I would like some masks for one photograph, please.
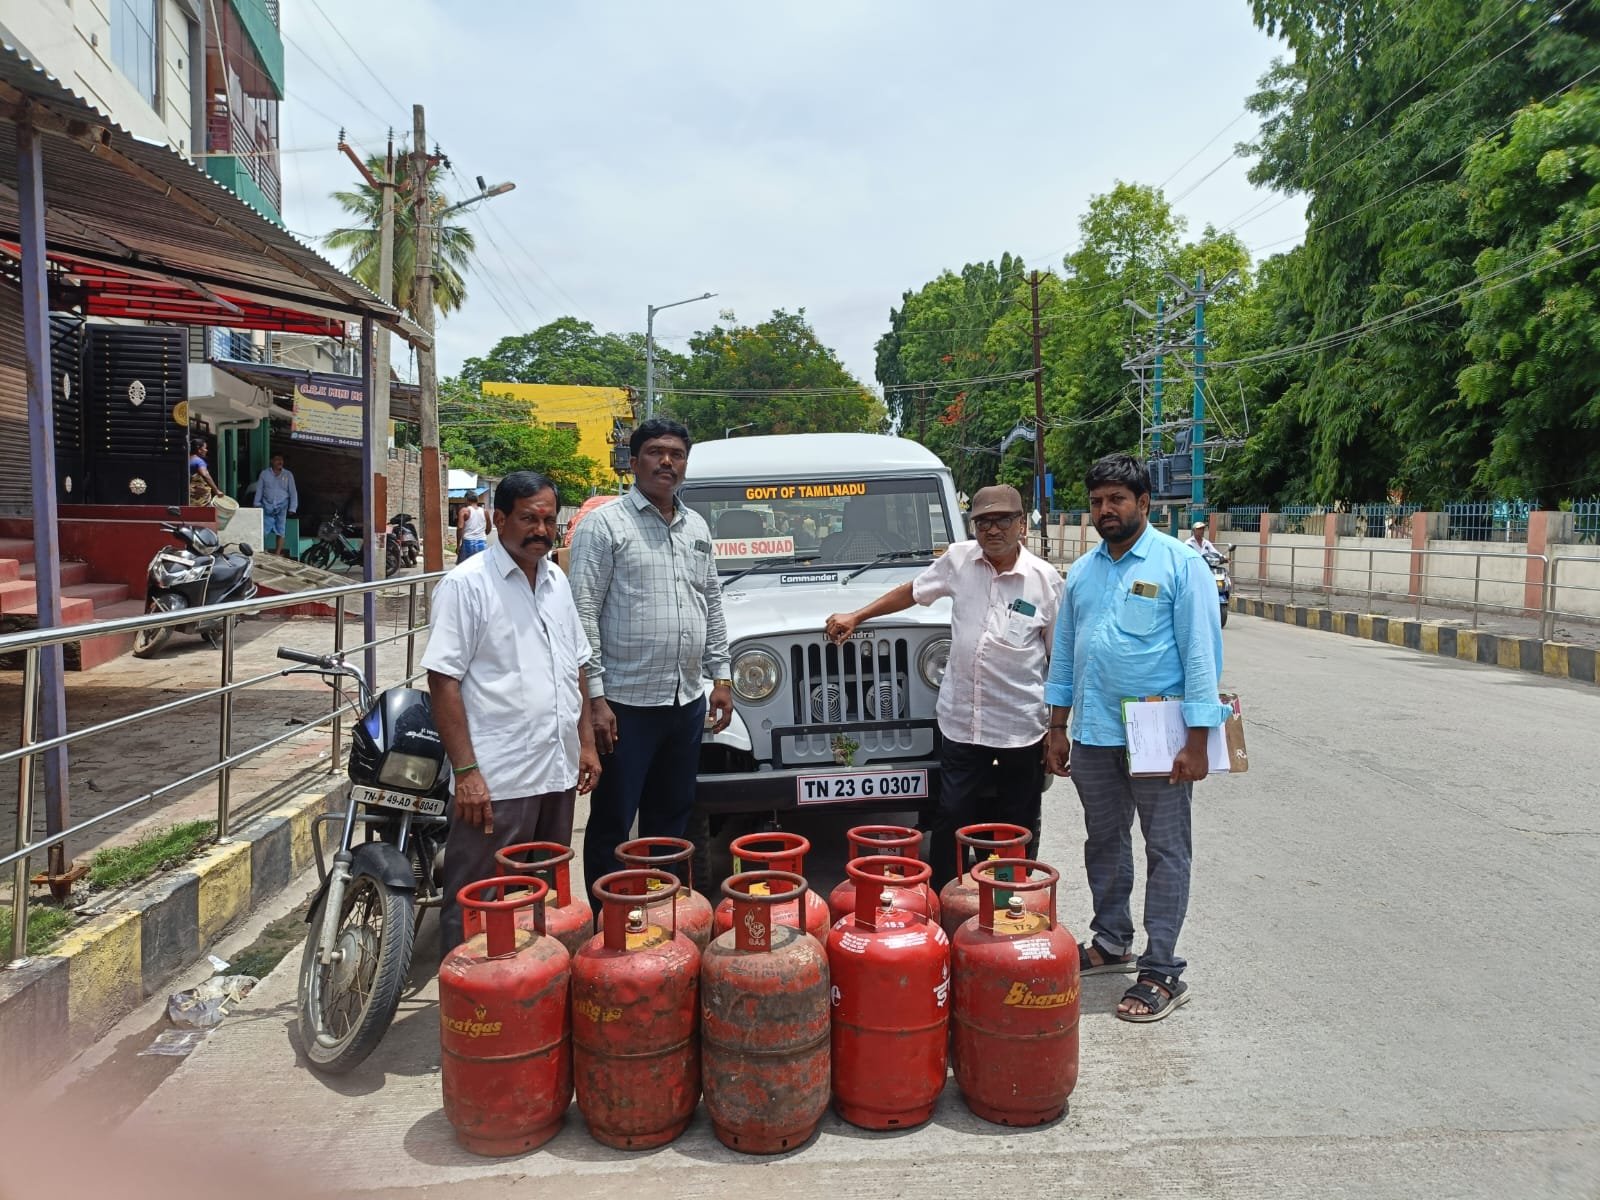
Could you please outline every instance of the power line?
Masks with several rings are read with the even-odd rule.
[[[379,122],[386,125],[390,123],[390,119],[377,112],[360,97],[346,86],[303,47],[285,32],[280,30],[284,41],[294,48],[305,60],[310,65],[336,88],[359,107]]]
[[[403,112],[407,106],[392,92],[382,78],[371,67],[328,15],[318,0],[310,0],[313,8],[317,11],[339,39],[396,106]]]

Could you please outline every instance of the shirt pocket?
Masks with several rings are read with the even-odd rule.
[[[1154,629],[1158,616],[1159,602],[1156,598],[1141,596],[1131,591],[1123,593],[1117,611],[1117,625],[1123,632],[1133,636],[1146,636]]]

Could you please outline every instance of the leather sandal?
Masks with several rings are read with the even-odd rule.
[[[1141,1003],[1151,1011],[1143,1013],[1129,1013],[1117,1009],[1116,1015],[1119,1019],[1136,1023],[1147,1023],[1161,1020],[1188,1001],[1190,995],[1188,986],[1175,976],[1152,971],[1142,971],[1138,977],[1138,982],[1124,993],[1122,1000]]]
[[[1080,977],[1102,974],[1119,973],[1133,973],[1136,969],[1135,955],[1129,953],[1118,956],[1111,955],[1091,942],[1078,945],[1078,957]],[[1102,958],[1101,963],[1093,963],[1090,956],[1091,950]]]

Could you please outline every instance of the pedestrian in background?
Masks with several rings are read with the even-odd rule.
[[[565,575],[547,558],[554,544],[559,503],[553,482],[534,471],[507,474],[496,489],[494,522],[499,536],[489,551],[455,567],[434,590],[429,638],[424,656],[434,717],[452,766],[454,806],[444,859],[443,951],[462,941],[461,915],[456,896],[462,886],[498,874],[494,854],[506,846],[531,841],[571,842],[576,793],[591,791],[602,772],[587,711],[584,665],[591,655]]]
[[[209,471],[207,459],[208,448],[204,441],[198,441],[192,444],[188,465],[191,475],[189,499],[191,504],[209,504],[214,496],[221,493],[221,489],[215,482]]]
[[[992,486],[976,492],[968,514],[975,539],[954,544],[916,578],[889,591],[855,612],[829,616],[825,630],[837,645],[849,640],[861,622],[946,598],[952,599],[950,655],[936,705],[941,737],[940,804],[932,823],[930,859],[936,891],[957,874],[955,830],[978,819],[1010,822],[1030,829],[1038,846],[1046,716],[1043,694],[1062,582],[1059,572],[1023,546],[1026,530],[1022,497],[1013,486]],[[992,808],[979,807],[986,791],[994,793]]]
[[[483,501],[485,494],[469,496],[466,504],[462,506],[457,515],[457,563],[462,563],[484,550],[487,544],[487,516]]]
[[[263,511],[263,541],[275,535],[278,541],[274,551],[280,555],[285,554],[286,520],[298,512],[298,496],[294,473],[286,468],[284,456],[279,452],[271,455],[269,467],[262,470],[256,482],[254,502]]]
[[[1080,974],[1139,971],[1137,981],[1123,995],[1116,1016],[1134,1022],[1159,1021],[1190,998],[1176,944],[1186,916],[1190,884],[1192,786],[1208,773],[1207,740],[1211,729],[1222,724],[1230,710],[1219,702],[1222,643],[1215,584],[1202,557],[1149,524],[1150,482],[1144,463],[1123,453],[1097,460],[1085,478],[1091,514],[1102,543],[1072,565],[1065,585],[1045,695],[1051,709],[1045,756],[1051,772],[1072,778],[1082,804],[1086,830],[1085,863],[1094,909],[1091,941],[1079,947]],[[1129,773],[1121,701],[1151,696],[1180,697],[1188,736],[1167,778],[1132,778]],[[1147,868],[1144,916],[1147,948],[1135,964],[1130,899],[1134,875],[1131,828],[1137,813],[1145,843]]]
[[[584,849],[585,880],[590,884],[615,868],[614,848],[628,838],[637,816],[640,836],[685,836],[693,809],[701,739],[705,729],[720,733],[732,720],[733,702],[728,643],[711,533],[704,519],[677,499],[692,442],[688,430],[677,422],[653,418],[636,427],[629,441],[633,487],[619,501],[594,509],[579,526],[570,547],[569,560],[576,603],[592,653],[587,678],[596,742],[606,769],[593,798]],[[709,720],[705,685],[710,681]]]

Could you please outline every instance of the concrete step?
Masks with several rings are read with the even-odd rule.
[[[24,565],[14,558],[0,558],[0,583],[14,582],[21,578]],[[31,564],[27,565],[31,570]]]
[[[66,658],[68,669],[88,671],[131,652],[135,637],[132,633],[88,638],[67,645]],[[141,615],[146,607],[142,600],[125,599],[102,606],[97,605],[94,610],[94,621],[107,621]]]
[[[0,614],[8,614],[21,611],[25,607],[33,606],[35,598],[35,586],[33,580],[18,580],[7,582],[0,582]]]
[[[29,539],[24,539],[0,537],[0,558],[8,558],[23,563],[31,563],[34,559],[34,549],[33,542]]]
[[[64,561],[61,565],[60,576],[63,587],[91,582],[91,568],[88,563],[80,561]],[[37,575],[37,564],[33,562],[19,563],[20,579],[35,579]],[[0,567],[0,577],[3,577],[3,567]]]
[[[83,582],[62,587],[62,594],[66,597],[89,599],[93,603],[98,617],[102,609],[119,603],[127,599],[129,594],[129,588],[124,584]]]

